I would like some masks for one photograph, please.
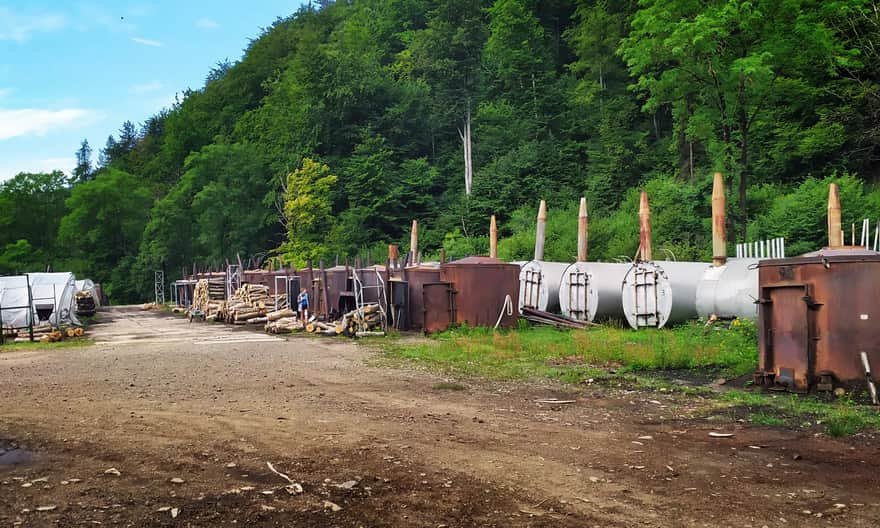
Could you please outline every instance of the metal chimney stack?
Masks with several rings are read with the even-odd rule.
[[[639,255],[641,261],[652,261],[652,252],[651,231],[650,210],[647,193],[642,191],[640,197],[639,219],[640,227],[640,244]]]
[[[546,209],[546,202],[541,199],[537,219],[536,234],[535,247],[534,260],[541,261],[544,259],[544,252],[545,238],[547,214]]]
[[[712,199],[712,232],[713,254],[713,265],[717,267],[725,264],[727,260],[726,247],[726,201],[723,178],[721,172],[715,172],[714,177]]]
[[[498,235],[496,219],[496,215],[491,215],[490,224],[489,257],[497,259],[497,249]]]
[[[588,218],[586,197],[581,197],[580,204],[578,223],[577,262],[586,262],[588,254]]]
[[[829,248],[838,248],[844,245],[843,238],[843,234],[841,222],[841,208],[838,185],[835,183],[830,183],[827,212],[828,230],[828,244]]]
[[[412,263],[413,265],[417,264],[418,254],[418,220],[413,220],[412,224],[411,233],[410,250],[412,257]]]

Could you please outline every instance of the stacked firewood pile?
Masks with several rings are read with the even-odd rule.
[[[79,327],[55,328],[50,325],[34,326],[33,331],[34,340],[43,343],[57,342],[69,338],[82,337],[85,333],[83,328]],[[5,336],[12,339],[16,343],[30,342],[30,334],[28,329],[19,329],[11,332],[4,331]]]
[[[211,283],[205,279],[200,279],[196,284],[194,289],[191,310],[201,312],[211,319],[215,318],[223,303],[220,301],[215,300],[215,296],[213,295]]]
[[[380,333],[383,331],[382,324],[382,315],[378,304],[369,304],[364,306],[361,310],[356,309],[343,315],[341,319],[335,322],[328,323],[317,321],[313,321],[308,324],[305,329],[308,332],[317,334],[355,336],[360,332],[373,333],[373,332]]]
[[[195,311],[200,311],[208,321],[220,321],[236,325],[256,325],[261,324],[267,333],[278,334],[304,330],[314,334],[351,336],[383,333],[383,322],[382,313],[378,304],[369,304],[358,310],[354,310],[345,314],[337,321],[329,322],[319,321],[313,316],[309,322],[304,325],[296,312],[291,309],[286,294],[270,295],[270,287],[259,284],[245,284],[236,290],[230,298],[224,301],[214,300],[208,280],[201,279],[196,283],[190,315]]]
[[[80,291],[75,294],[76,310],[76,315],[87,316],[93,316],[96,312],[96,302],[90,291]]]
[[[304,329],[302,322],[296,316],[295,312],[288,308],[285,308],[277,311],[267,313],[267,322],[264,328],[266,332],[274,334],[287,333]]]
[[[283,308],[276,311],[271,311],[278,301],[285,301],[287,296],[283,294],[276,296],[270,295],[268,286],[256,284],[245,284],[234,292],[231,298],[226,302],[220,304],[215,318],[231,324],[241,325],[246,324],[264,324],[277,321],[283,318],[293,316],[293,312],[287,308]]]

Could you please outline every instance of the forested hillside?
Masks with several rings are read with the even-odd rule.
[[[655,245],[672,251],[678,259],[709,259],[711,173],[723,170],[729,191],[729,231],[736,239],[786,236],[790,254],[822,246],[827,179],[841,183],[845,222],[880,217],[880,191],[875,190],[880,161],[880,14],[872,0],[643,0],[639,1],[499,0],[354,0],[313,6],[284,17],[255,37],[239,62],[215,64],[201,88],[184,91],[176,105],[137,126],[127,121],[100,151],[97,167],[91,166],[83,143],[80,164],[72,174],[22,174],[0,186],[0,273],[55,268],[103,282],[114,301],[136,301],[151,295],[153,270],[164,268],[170,278],[192,263],[223,263],[226,258],[283,255],[287,262],[361,253],[383,254],[385,243],[405,243],[411,219],[420,219],[422,247],[435,254],[443,245],[452,256],[486,252],[489,214],[499,215],[502,257],[521,259],[532,252],[532,222],[540,198],[549,203],[547,258],[571,260],[575,252],[577,198],[587,195],[590,211],[590,257],[599,260],[634,254],[637,246],[637,190],[648,189],[653,211]]]

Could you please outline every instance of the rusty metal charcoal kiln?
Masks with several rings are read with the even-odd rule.
[[[425,302],[426,297],[438,292],[433,290],[440,289],[442,304],[447,304],[446,293],[448,286],[440,283],[440,265],[426,264],[401,268],[390,281],[391,317],[393,326],[400,330],[426,330],[426,322],[427,306]],[[444,311],[439,314],[441,321],[436,324],[448,326],[450,319],[449,311]]]
[[[755,381],[765,386],[803,392],[813,389],[832,390],[836,384],[864,383],[865,371],[860,356],[864,351],[875,370],[880,364],[880,267],[880,253],[861,249],[825,249],[802,257],[762,261],[759,265],[759,369],[755,374]]]
[[[457,261],[441,264],[439,271],[439,281],[422,283],[423,322],[422,327],[425,332],[433,332],[445,330],[453,323],[471,326],[495,326],[497,322],[501,328],[512,328],[516,326],[518,315],[516,310],[519,288],[519,266],[488,257],[469,257]],[[418,280],[429,280],[434,276],[425,269]]]

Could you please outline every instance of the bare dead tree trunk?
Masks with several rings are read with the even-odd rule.
[[[459,129],[459,134],[463,144],[465,185],[466,195],[471,195],[473,172],[472,163],[471,140],[471,113],[468,105],[468,107],[464,124],[464,130]]]

